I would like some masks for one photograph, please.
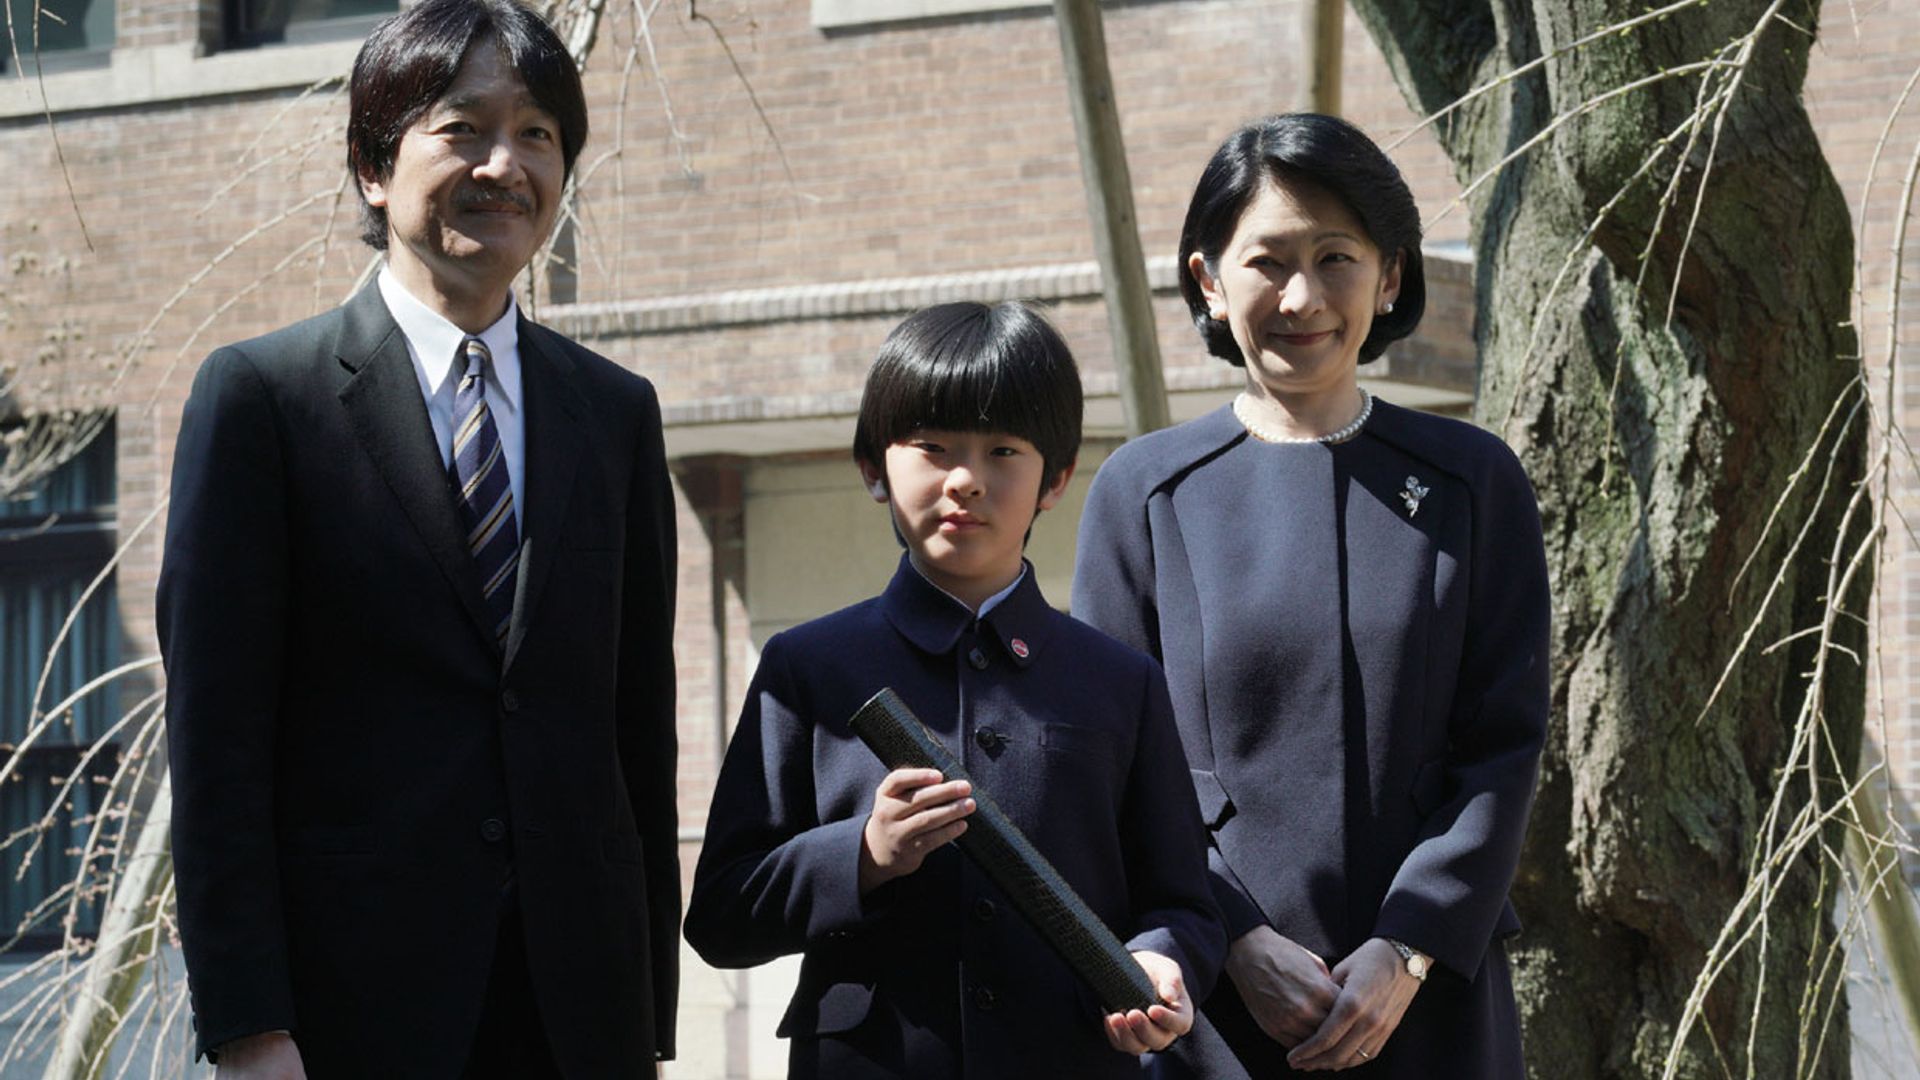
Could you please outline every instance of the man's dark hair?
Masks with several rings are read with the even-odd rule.
[[[564,44],[543,18],[512,0],[425,0],[378,24],[359,50],[352,73],[347,148],[348,166],[356,182],[363,173],[384,181],[391,177],[402,135],[450,88],[470,51],[483,41],[494,44],[513,67],[535,101],[557,121],[566,177],[570,172],[588,134],[588,116],[579,73]],[[362,193],[362,240],[377,250],[386,250],[388,226],[386,210],[367,204]]]
[[[1076,458],[1081,436],[1083,400],[1079,371],[1064,340],[1048,320],[1024,303],[959,302],[928,307],[906,318],[887,336],[869,373],[862,398],[853,447],[854,457],[884,474],[886,447],[921,429],[1006,433],[1027,440],[1040,452],[1044,465],[1043,488],[1056,482]]]
[[[1178,271],[1181,294],[1210,353],[1240,367],[1246,362],[1228,322],[1210,317],[1207,301],[1189,266],[1190,256],[1198,251],[1209,266],[1214,266],[1249,204],[1264,185],[1314,184],[1335,196],[1352,212],[1386,263],[1401,253],[1400,288],[1392,312],[1376,316],[1358,354],[1362,363],[1378,358],[1391,343],[1412,333],[1423,315],[1425,299],[1420,220],[1416,203],[1396,166],[1363,132],[1344,120],[1316,113],[1272,115],[1249,123],[1227,138],[1207,164],[1192,196],[1180,237]]]

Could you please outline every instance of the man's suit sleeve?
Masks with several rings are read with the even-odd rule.
[[[288,607],[288,524],[279,427],[268,389],[248,356],[223,348],[202,364],[185,407],[173,465],[171,503],[157,602],[157,626],[167,677],[168,736],[173,800],[172,838],[182,943],[187,962],[200,1052],[245,1035],[297,1027],[289,975],[273,810],[274,759]]]
[[[675,500],[665,458],[660,409],[652,385],[643,383],[643,399],[639,405],[637,451],[628,503],[617,712],[621,764],[644,853],[649,906],[656,1053],[662,1061],[674,1057],[681,903],[676,780],[676,682],[672,647],[677,567]]]

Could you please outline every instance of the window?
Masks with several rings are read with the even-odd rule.
[[[226,18],[226,39],[230,47],[247,47],[268,44],[309,42],[363,36],[379,20],[400,10],[398,0],[225,0]]]
[[[0,761],[10,757],[29,731],[34,692],[60,629],[82,594],[112,557],[115,544],[115,437],[110,423],[81,454],[50,476],[31,499],[0,503],[0,745]],[[65,794],[70,807],[56,814],[24,877],[16,880],[28,845],[19,839],[0,853],[0,942],[11,938],[29,916],[73,878],[96,811],[107,796],[104,779],[116,771],[119,745],[110,745],[94,757],[84,777]],[[10,836],[41,821],[82,757],[122,714],[122,686],[113,684],[78,701],[70,718],[61,717],[26,750],[14,773],[0,789],[0,832]],[[107,579],[84,606],[54,658],[39,708],[47,710],[119,662],[120,620],[113,579]],[[61,897],[23,939],[27,944],[58,942],[66,903]],[[78,932],[96,929],[100,904],[96,899],[81,906]]]
[[[21,64],[28,71],[33,71],[36,38],[42,66],[83,57],[97,60],[105,56],[114,41],[115,0],[37,0],[39,15],[36,32],[36,0],[6,0],[11,12],[11,33],[5,20],[0,19],[0,71],[12,66],[16,44]]]

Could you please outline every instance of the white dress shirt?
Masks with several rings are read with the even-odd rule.
[[[414,297],[385,266],[376,279],[384,301],[404,336],[444,467],[450,467],[454,425],[453,408],[458,385],[467,364],[462,345],[468,334]],[[478,335],[493,356],[485,387],[486,402],[495,424],[507,467],[517,525],[524,533],[525,517],[524,465],[525,421],[521,364],[517,344],[517,305],[510,293],[506,310],[500,318]]]

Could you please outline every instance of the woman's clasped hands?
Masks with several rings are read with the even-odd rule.
[[[1242,936],[1230,948],[1225,970],[1255,1021],[1268,1036],[1289,1049],[1288,1064],[1301,1071],[1338,1070],[1365,1064],[1377,1056],[1399,1024],[1421,982],[1408,973],[1398,953],[1382,938],[1372,938],[1330,970],[1319,956],[1263,925]]]

